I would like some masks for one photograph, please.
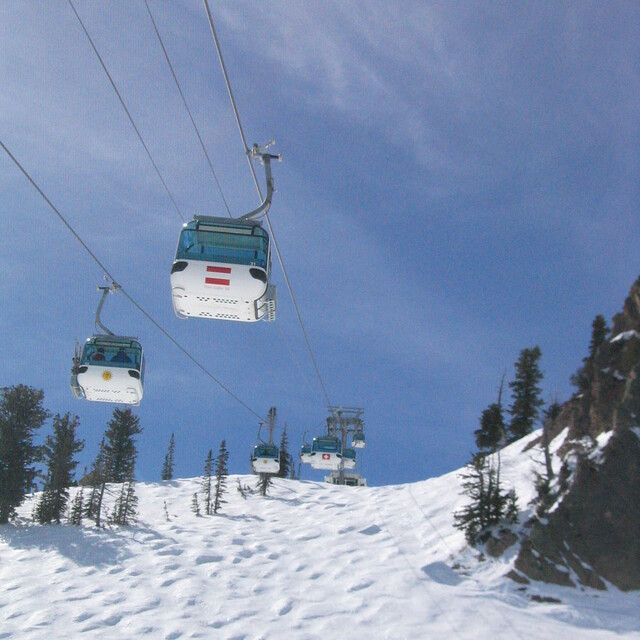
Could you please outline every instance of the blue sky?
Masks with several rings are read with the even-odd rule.
[[[273,167],[276,189],[270,218],[331,403],[364,408],[368,447],[359,456],[360,469],[372,485],[416,481],[462,466],[469,458],[480,413],[495,398],[504,371],[509,379],[521,348],[541,346],[545,399],[570,396],[569,378],[586,354],[594,315],[616,314],[639,271],[640,10],[635,3],[213,2],[211,7],[248,143],[275,139],[285,161]],[[273,266],[280,299],[277,322],[254,324],[176,319],[170,303],[169,271],[182,222],[156,174],[68,3],[6,2],[0,9],[0,138],[124,288],[189,351],[260,416],[275,405],[294,449],[324,428],[327,406],[277,263]],[[0,160],[1,386],[23,383],[44,389],[48,409],[79,414],[86,445],[81,464],[91,464],[113,407],[74,400],[67,384],[74,344],[91,335],[102,273],[4,153]],[[183,216],[224,214],[223,204],[162,53],[143,1],[102,3],[74,1]],[[176,475],[200,475],[207,451],[227,439],[232,473],[245,473],[258,425],[255,417],[212,382],[122,296],[110,296],[101,319],[112,331],[140,337],[148,359],[145,395],[140,408],[138,479],[157,480],[172,431],[176,434]],[[234,216],[254,208],[258,201],[239,138],[203,6],[194,0],[166,3],[149,0],[155,19]],[[318,479],[324,474],[303,468],[303,477]]]

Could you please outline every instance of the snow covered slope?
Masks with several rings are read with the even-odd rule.
[[[411,485],[364,488],[338,487],[319,483],[276,480],[268,497],[239,495],[237,481],[255,486],[255,476],[230,477],[222,516],[197,517],[191,511],[192,494],[199,489],[199,478],[137,485],[140,516],[135,526],[96,531],[88,522],[82,527],[30,524],[32,501],[22,506],[18,523],[0,528],[0,638],[40,639],[45,638],[186,638],[246,639],[421,638],[640,638],[640,594],[578,590],[535,584],[525,588],[504,577],[515,557],[515,547],[498,560],[479,560],[477,551],[467,549],[462,533],[452,527],[452,513],[464,502],[457,472]],[[522,507],[531,495],[531,477],[536,451],[522,455],[523,440],[502,452],[503,479],[515,483]]]

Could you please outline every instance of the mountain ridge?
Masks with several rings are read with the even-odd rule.
[[[604,589],[606,581],[623,590],[640,590],[640,437],[640,277],[633,285],[620,313],[614,315],[609,339],[598,346],[589,365],[588,382],[562,406],[558,416],[547,426],[551,439],[566,429],[568,435],[559,451],[563,464],[556,486],[557,498],[552,508],[543,518],[533,521],[525,537],[515,567],[523,577],[558,584],[587,586]]]

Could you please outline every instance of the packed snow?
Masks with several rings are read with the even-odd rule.
[[[635,337],[640,337],[637,331],[633,330],[629,330],[621,333],[612,338],[610,341],[612,343],[629,340]]]
[[[193,494],[200,489],[200,478],[136,485],[140,513],[136,525],[96,530],[93,524],[40,526],[30,522],[34,496],[25,502],[15,523],[0,527],[0,638],[40,639],[45,638],[138,638],[295,639],[550,638],[577,639],[640,638],[640,593],[622,593],[610,585],[607,591],[565,588],[536,583],[524,586],[505,578],[515,559],[516,546],[495,561],[466,546],[463,534],[453,527],[453,512],[467,500],[460,492],[459,472],[413,484],[377,487],[341,487],[317,482],[276,479],[267,497],[239,494],[237,484],[256,486],[256,476],[230,476],[221,515],[197,517],[191,510]],[[506,488],[514,483],[525,520],[541,450],[522,451],[535,434],[503,450],[500,469]]]

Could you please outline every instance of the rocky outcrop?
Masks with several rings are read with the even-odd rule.
[[[613,317],[611,335],[597,350],[590,363],[589,384],[563,406],[558,416],[549,428],[551,438],[568,428],[568,434],[559,452],[564,461],[562,482],[558,483],[556,501],[547,514],[533,523],[519,553],[515,567],[518,572],[532,579],[566,585],[580,584],[605,589],[605,580],[624,590],[640,589],[640,278],[632,288],[621,313]]]

